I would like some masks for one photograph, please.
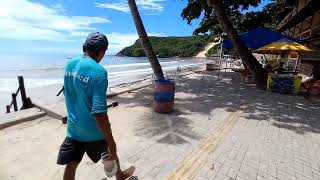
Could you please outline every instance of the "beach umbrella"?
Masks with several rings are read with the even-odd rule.
[[[252,52],[254,52],[262,54],[284,54],[282,53],[289,54],[302,54],[306,53],[314,51],[313,50],[307,47],[295,42],[288,40],[282,40],[274,42],[273,42],[254,51]]]
[[[313,50],[305,46],[298,43],[292,41],[288,39],[284,39],[282,40],[276,41],[269,44],[258,49],[254,51],[253,52],[261,54],[296,54],[298,55],[298,59],[296,64],[295,71],[296,71],[300,59],[300,55],[303,54],[308,53],[313,51]]]
[[[290,37],[286,35],[276,32],[271,29],[267,28],[257,28],[252,30],[239,34],[242,40],[249,49],[257,49],[276,41],[278,41],[284,39],[288,39],[295,42],[302,44],[303,44],[303,41],[295,38]],[[228,39],[224,39],[222,44],[223,48],[230,49],[234,48],[233,44],[231,40],[232,39],[226,38]]]

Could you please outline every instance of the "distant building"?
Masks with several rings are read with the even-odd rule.
[[[304,74],[310,75],[313,74],[314,78],[320,79],[320,0],[285,0],[290,2],[293,6],[292,10],[279,24],[277,28],[279,32],[281,32],[289,36],[299,39],[304,40],[307,46],[312,48],[317,51],[315,53],[307,54],[301,56],[301,63],[298,69]]]

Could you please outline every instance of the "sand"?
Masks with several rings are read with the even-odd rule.
[[[177,90],[176,98],[177,100],[176,111],[170,115],[164,115],[153,112],[152,106],[153,104],[152,91],[150,88],[146,88],[128,93],[125,93],[110,99],[119,102],[119,106],[108,110],[109,115],[113,131],[118,148],[121,162],[128,166],[131,163],[137,165],[137,173],[140,179],[145,176],[155,164],[160,164],[167,169],[161,173],[161,178],[172,169],[191,148],[191,145],[197,143],[197,139],[201,138],[202,135],[194,132],[190,132],[190,127],[196,127],[197,122],[208,120],[208,113],[210,116],[211,108],[201,105],[202,99],[196,100],[194,106],[191,104],[193,98],[201,97],[200,94],[204,95],[205,91],[188,91],[190,85],[182,80],[177,83],[181,86]],[[46,116],[42,118],[10,127],[0,131],[0,142],[1,146],[0,153],[1,157],[0,168],[0,179],[22,179],[26,180],[43,179],[61,179],[63,172],[63,166],[56,165],[56,160],[59,147],[65,136],[65,130],[66,126],[60,121]],[[105,177],[103,173],[101,163],[94,164],[85,156],[78,170],[77,179],[101,179]],[[170,158],[165,157],[167,153],[171,154],[178,160],[170,162]],[[189,75],[188,77],[194,79],[201,79],[202,75]],[[163,158],[152,159],[155,153]],[[206,109],[206,114],[196,113],[200,108],[202,112]],[[176,148],[182,150],[177,152]]]

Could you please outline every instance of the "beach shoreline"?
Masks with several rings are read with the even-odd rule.
[[[43,104],[48,105],[54,103],[58,101],[62,101],[61,98],[64,94],[60,94],[59,97],[56,96],[63,86],[63,82],[59,84],[55,84],[36,87],[30,88],[26,88],[26,93],[27,97],[30,97],[31,101],[36,104]],[[118,88],[125,88],[134,85],[138,85],[138,84],[143,82],[150,81],[150,85],[152,82],[152,75],[148,75],[146,76],[138,79],[125,82],[122,82],[118,84],[111,84],[108,88],[108,90],[107,94],[109,94],[116,90]],[[6,105],[9,105],[11,101],[11,93],[13,93],[16,91],[7,91],[5,92],[1,92],[0,95],[0,115],[6,113]],[[200,65],[194,67],[182,68],[181,72],[194,71],[194,70],[203,69],[205,65]],[[174,73],[175,75],[176,70],[171,70],[164,72],[168,79],[169,78],[174,78]],[[20,96],[19,94],[17,98],[18,108],[22,105]],[[11,108],[11,112],[14,112],[13,108]],[[111,80],[113,79],[108,79]]]
[[[30,97],[32,102],[37,103],[49,104],[57,101],[57,96],[56,96],[63,86],[63,83],[58,83],[56,84],[46,85],[35,87],[27,88],[26,86],[26,91],[27,97]],[[127,87],[136,84],[146,81],[152,81],[152,73],[148,73],[140,76],[136,76],[136,79],[124,79],[127,81],[120,81],[118,82],[113,80],[118,80],[115,78],[109,77],[109,81],[108,94],[111,92],[109,91],[114,89]],[[13,90],[11,91],[0,91],[0,115],[6,113],[6,105],[10,104],[12,99],[11,94],[17,90]],[[205,64],[209,62],[215,62],[216,60],[208,60],[199,64],[192,66],[181,67],[181,72],[193,71],[201,69],[205,69]],[[164,73],[167,78],[174,78],[175,73],[177,70],[176,68],[172,68],[169,70],[165,70]],[[18,108],[22,105],[20,93],[17,98]],[[229,66],[225,66],[225,61],[221,62],[222,68],[231,67]],[[11,112],[14,112],[13,108],[11,108]],[[202,62],[204,60],[200,58]]]

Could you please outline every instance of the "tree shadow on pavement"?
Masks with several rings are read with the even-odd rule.
[[[195,124],[202,122],[209,121],[214,109],[221,108],[228,112],[234,112],[240,109],[244,110],[243,117],[249,120],[264,121],[270,121],[277,127],[291,130],[301,134],[308,132],[319,133],[320,127],[317,117],[320,117],[320,108],[312,104],[302,97],[264,91],[255,89],[255,87],[251,85],[241,83],[241,79],[232,72],[226,72],[226,78],[217,79],[217,77],[207,72],[198,72],[189,76],[180,77],[176,86],[175,111],[171,114],[166,115],[153,112],[152,106],[153,102],[153,95],[151,87],[133,91],[127,96],[119,96],[114,98],[121,104],[125,104],[127,108],[141,106],[148,108],[149,111],[142,116],[138,118],[138,127],[136,130],[136,136],[143,136],[147,138],[160,137],[156,140],[161,143],[174,144],[180,144],[189,143],[190,140],[202,138],[194,130]]]

